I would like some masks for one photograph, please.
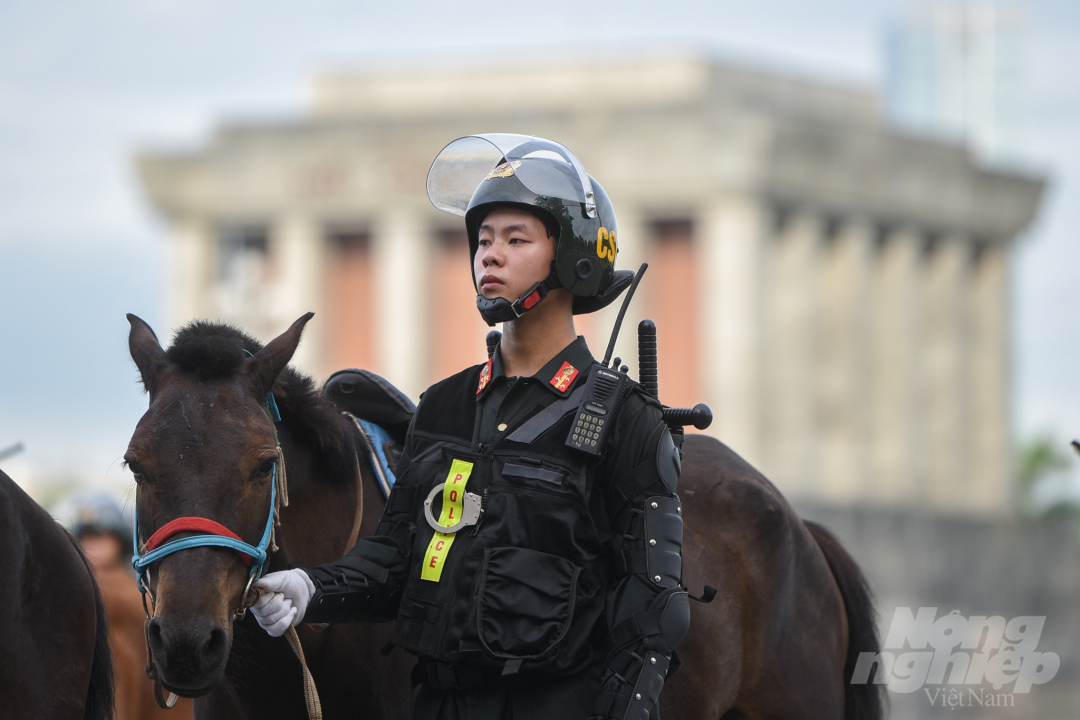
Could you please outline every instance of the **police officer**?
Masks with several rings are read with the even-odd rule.
[[[256,584],[266,591],[251,610],[273,636],[300,622],[383,621],[397,618],[394,643],[420,657],[413,676],[421,685],[413,716],[422,720],[648,718],[656,703],[675,647],[689,625],[687,594],[681,586],[682,511],[675,490],[680,460],[657,402],[632,381],[611,382],[611,369],[593,383],[610,392],[605,417],[586,413],[588,377],[601,368],[574,329],[573,316],[606,307],[630,284],[632,273],[613,269],[618,249],[615,215],[608,197],[568,148],[554,142],[512,134],[463,137],[444,148],[428,173],[428,195],[437,208],[465,217],[478,309],[489,325],[504,323],[502,340],[490,359],[431,386],[420,399],[396,473],[398,479],[375,535],[361,540],[345,557],[329,565],[271,573]]]

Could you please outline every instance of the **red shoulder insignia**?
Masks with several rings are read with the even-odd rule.
[[[486,365],[481,369],[480,373],[478,389],[476,394],[480,394],[488,384],[491,378],[493,360],[490,357]]]
[[[561,392],[565,393],[568,389],[579,371],[567,362],[565,360],[563,364],[550,381],[551,385]]]

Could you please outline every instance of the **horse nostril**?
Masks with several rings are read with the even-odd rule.
[[[210,632],[210,636],[203,648],[203,662],[205,667],[215,667],[224,661],[224,657],[227,651],[227,644],[226,633],[220,626],[217,626]]]
[[[156,617],[149,622],[147,630],[147,639],[152,653],[158,664],[164,664],[166,657],[166,650],[164,641],[162,635],[162,631],[160,622]]]

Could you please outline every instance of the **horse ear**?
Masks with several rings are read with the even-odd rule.
[[[140,318],[130,313],[126,316],[131,326],[129,334],[129,350],[132,358],[138,367],[144,387],[149,392],[153,392],[156,378],[167,362],[166,356],[154,332],[148,324]]]
[[[299,343],[303,329],[315,313],[309,312],[299,318],[285,331],[245,361],[245,369],[254,384],[258,396],[268,393],[277,377],[291,359]]]

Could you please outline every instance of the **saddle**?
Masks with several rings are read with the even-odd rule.
[[[393,471],[404,444],[408,427],[416,408],[415,404],[401,391],[383,377],[364,369],[347,369],[334,372],[323,386],[323,394],[341,410],[352,415],[359,421],[358,425],[371,443],[373,469],[386,478],[386,482],[379,482],[387,496],[395,480]],[[382,474],[376,465],[382,465]]]
[[[416,409],[415,404],[401,391],[383,377],[364,369],[346,369],[334,372],[326,382],[323,389],[323,394],[342,410],[362,419],[376,424],[384,428],[393,440],[400,445],[404,444],[407,428]]]

